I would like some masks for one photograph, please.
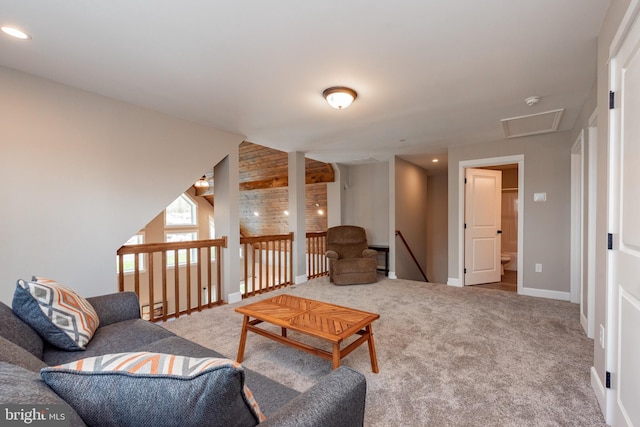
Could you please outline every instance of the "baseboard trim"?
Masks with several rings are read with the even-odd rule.
[[[228,303],[230,304],[234,303],[239,302],[242,300],[242,293],[240,292],[235,292],[237,293],[233,293],[229,294],[228,299]]]
[[[566,301],[570,301],[571,296],[570,292],[565,292],[548,290],[533,288],[529,288],[523,287],[520,293],[522,295],[538,297]]]
[[[304,275],[296,276],[295,280],[295,284],[300,284],[306,282],[307,282],[308,278],[307,278],[306,274]]]
[[[595,367],[591,367],[591,385],[594,392],[600,408],[603,415],[606,420],[606,391],[604,386],[599,376]]]
[[[388,276],[386,276],[390,279],[397,279],[396,273],[392,271],[389,271]]]
[[[457,278],[448,278],[447,283],[448,286],[461,287],[463,287],[463,284],[461,280]]]

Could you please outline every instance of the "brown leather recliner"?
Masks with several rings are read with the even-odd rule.
[[[366,233],[363,227],[347,225],[343,225],[329,228],[327,232],[327,250],[326,255],[329,260],[329,273],[330,281],[337,285],[344,285],[372,283],[377,281],[377,251],[368,248]]]

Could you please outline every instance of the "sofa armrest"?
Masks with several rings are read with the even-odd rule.
[[[338,253],[334,251],[330,250],[326,251],[326,257],[330,259],[335,259],[336,261],[339,257]]]
[[[95,310],[100,320],[100,326],[104,326],[122,321],[141,318],[139,302],[137,295],[133,292],[122,292],[93,297],[86,298]]]
[[[330,426],[353,427],[362,427],[364,423],[365,402],[366,394],[366,381],[364,375],[347,367],[342,366],[335,370],[309,389],[289,402],[268,418],[261,426],[268,427],[323,427]]]
[[[377,258],[378,253],[376,250],[370,249],[364,249],[362,253],[362,256],[365,258]]]

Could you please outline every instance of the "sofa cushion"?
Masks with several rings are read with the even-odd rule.
[[[43,340],[34,329],[17,317],[10,307],[0,302],[0,335],[8,340],[25,349],[39,359],[43,359]]]
[[[55,410],[64,412],[65,418],[71,427],[87,426],[74,409],[70,406],[42,381],[39,372],[34,372],[8,363],[0,362],[0,401],[3,405],[12,404],[20,405],[26,409],[26,405],[56,405]],[[40,424],[34,421],[33,425]]]
[[[39,359],[27,350],[11,341],[7,340],[6,338],[0,337],[0,362],[4,362],[13,364],[38,373],[42,368],[48,366],[40,359]]]
[[[18,280],[12,304],[15,314],[40,334],[44,340],[55,346],[67,350],[83,350],[91,339],[99,324],[99,320],[95,311],[87,301],[73,290],[53,280],[34,277],[34,281]]]
[[[264,419],[258,406],[244,382],[244,371],[238,363],[227,359],[213,358],[194,358],[157,353],[139,352],[113,354],[84,359],[60,366],[45,368],[41,371],[42,378],[58,395],[71,404],[88,425],[99,425],[109,419],[109,425],[126,426],[152,425],[157,426],[253,426]]]
[[[99,327],[84,352],[68,352],[52,346],[46,345],[43,354],[43,359],[48,366],[57,365],[77,360],[83,358],[97,356],[111,353],[130,352],[146,350],[144,346],[164,338],[176,335],[156,324],[140,319],[134,319]]]

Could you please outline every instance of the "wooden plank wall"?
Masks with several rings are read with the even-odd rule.
[[[245,141],[240,146],[240,161],[239,165],[240,179],[240,215],[241,235],[246,236],[256,236],[288,233],[288,218],[285,212],[288,208],[288,153],[265,147]],[[306,232],[327,231],[327,188],[326,183],[335,181],[332,165],[306,158]]]

